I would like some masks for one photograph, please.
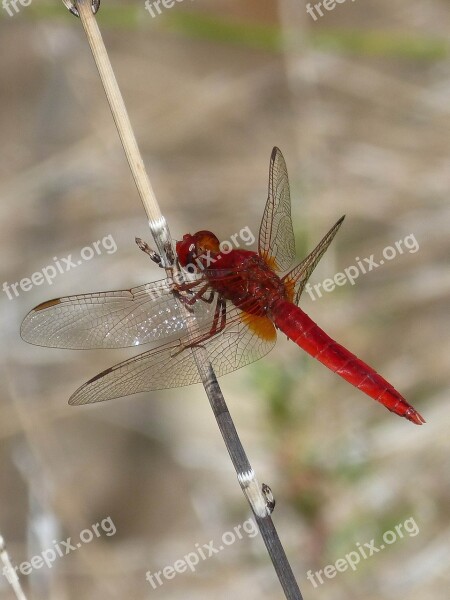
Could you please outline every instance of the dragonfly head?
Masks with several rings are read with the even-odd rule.
[[[185,267],[192,264],[193,265],[196,259],[219,253],[220,250],[218,238],[210,231],[202,230],[192,235],[188,234],[184,235],[182,240],[176,242],[176,252],[181,266]]]

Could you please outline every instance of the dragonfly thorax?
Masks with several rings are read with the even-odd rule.
[[[265,316],[276,301],[287,298],[287,292],[284,283],[257,253],[246,250],[234,250],[225,255],[219,254],[214,265],[207,270],[206,274],[212,287],[237,307],[249,313],[261,316]]]

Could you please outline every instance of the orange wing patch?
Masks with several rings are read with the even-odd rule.
[[[268,252],[264,252],[261,256],[261,257],[267,266],[273,271],[278,271],[279,269],[278,265],[275,258],[267,253]]]
[[[240,318],[243,323],[254,333],[258,336],[266,341],[274,341],[276,338],[276,331],[275,327],[272,322],[268,317],[258,316],[248,313],[242,313]]]
[[[296,280],[293,278],[285,277],[287,278],[283,278],[283,280],[286,292],[287,298],[290,302],[294,302],[295,294],[295,288]]]

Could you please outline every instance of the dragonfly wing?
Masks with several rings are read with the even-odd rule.
[[[179,303],[173,294],[170,281],[166,279],[127,290],[85,294],[60,298],[43,303],[36,307],[25,318],[21,327],[21,335],[24,340],[32,344],[50,347],[75,349],[114,348],[133,346],[163,339],[180,337],[186,330],[186,323],[181,313]],[[213,318],[210,314],[211,307],[200,301],[196,312],[200,322]]]
[[[269,317],[255,317],[234,307],[227,313],[227,325],[223,331],[211,339],[207,346],[208,356],[217,376],[222,376],[258,360],[267,354],[274,346],[276,342],[276,329]]]
[[[268,196],[259,233],[259,253],[276,272],[283,273],[289,269],[295,256],[295,245],[291,214],[290,190],[287,169],[284,158],[280,150],[276,146],[272,152],[270,163]]]
[[[199,382],[199,375],[191,351],[186,349],[176,354],[181,348],[180,344],[171,344],[167,346],[148,351],[118,364],[102,372],[80,387],[69,399],[69,405],[79,405],[103,401],[144,391],[188,385]]]
[[[345,214],[328,232],[323,238],[312,252],[298,265],[287,274],[283,279],[288,289],[292,290],[292,296],[294,304],[298,304],[302,293],[307,282],[313,271],[325,252],[328,248],[340,227],[345,217]]]
[[[134,357],[104,371],[80,387],[69,400],[70,405],[79,405],[103,401],[136,393],[146,391],[185,386],[200,382],[201,379],[190,347],[183,346],[189,342],[186,337],[175,343],[167,344]],[[227,324],[224,329],[207,340],[203,339],[209,330],[205,328],[199,328],[197,336],[199,345],[204,346],[217,376],[224,375],[257,360],[269,352],[275,344],[276,334],[275,328],[269,319],[249,317],[233,306],[227,313]]]

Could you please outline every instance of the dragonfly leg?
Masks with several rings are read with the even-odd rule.
[[[226,305],[225,300],[220,296],[216,305],[215,314],[213,320],[212,326],[209,335],[211,336],[221,332],[225,328],[226,322]],[[219,315],[220,317],[220,325],[219,322]]]
[[[175,296],[183,303],[185,307],[191,314],[195,311],[193,307],[196,301],[200,299],[208,303],[209,299],[204,299],[203,295],[208,287],[208,284],[205,284],[201,289],[189,296],[185,293],[181,292],[189,292],[190,288],[194,287],[194,285],[198,285],[198,281],[194,282],[174,285],[172,291]]]
[[[173,291],[174,295],[183,303],[187,311],[188,311],[193,314],[194,310],[193,304],[188,302],[188,298],[185,296],[176,291]]]
[[[136,237],[135,240],[136,243],[140,249],[141,250],[147,254],[148,254],[152,261],[162,268],[164,268],[161,258],[158,253],[153,250],[149,245],[148,243],[144,241],[140,238]]]
[[[198,338],[194,340],[189,344],[184,345],[178,350],[173,354],[174,357],[186,349],[201,345],[205,341],[209,340],[213,336],[221,332],[225,328],[226,322],[226,304],[225,300],[220,296],[216,305],[215,312],[212,325],[210,331],[204,334]],[[188,310],[191,308],[187,305]]]
[[[202,280],[203,279],[196,279],[195,281],[178,283],[174,285],[175,290],[180,292],[184,291],[188,291],[197,286]],[[204,286],[200,289],[204,290]]]
[[[213,301],[215,296],[215,294],[214,290],[211,290],[209,297],[206,298],[203,296],[199,299],[206,303],[210,305]]]
[[[212,290],[207,298],[204,297],[205,293],[209,288],[209,283],[205,283],[200,289],[190,296],[184,295],[180,292],[184,291],[185,292],[196,285],[198,285],[198,281],[189,283],[185,284],[182,284],[173,289],[173,293],[187,306],[193,306],[199,299],[207,303],[212,303],[214,296],[214,291]]]

